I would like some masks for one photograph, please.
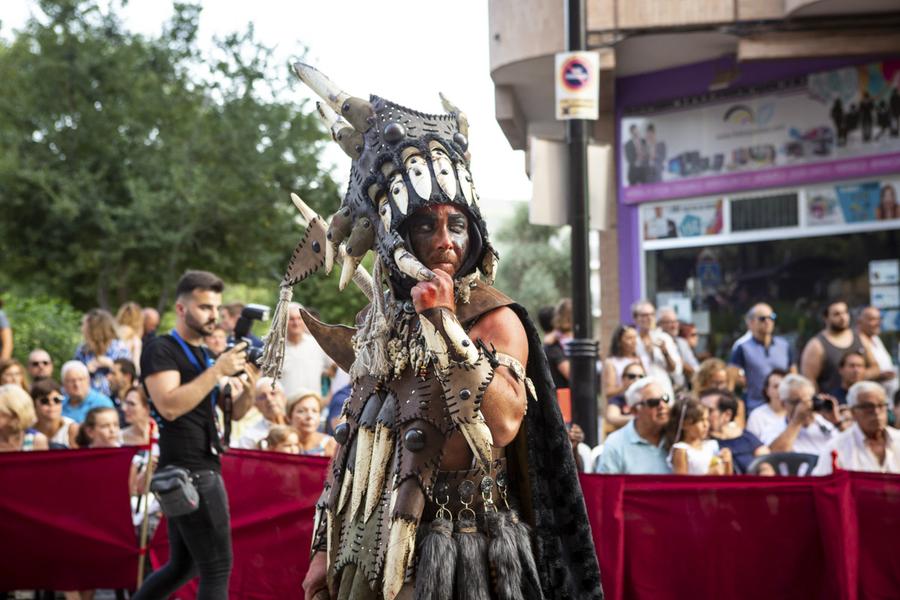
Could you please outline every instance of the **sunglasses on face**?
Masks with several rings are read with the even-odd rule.
[[[663,396],[658,398],[651,398],[644,400],[640,403],[652,409],[658,408],[662,403],[668,403],[668,396]]]
[[[42,366],[46,366],[50,365],[50,361],[31,361],[29,365],[33,367]]]
[[[638,373],[626,373],[622,376],[624,379],[635,380],[642,378],[645,375]]]
[[[59,396],[55,396],[51,397],[45,397],[39,399],[39,403],[44,406],[47,406],[51,404],[57,404],[57,405],[62,403],[62,398]]]
[[[770,315],[761,315],[756,317],[757,322],[765,322],[769,320],[773,322],[775,322],[777,318],[777,316],[774,312]]]

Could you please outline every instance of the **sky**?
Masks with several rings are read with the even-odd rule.
[[[511,150],[494,117],[494,92],[489,70],[488,0],[461,0],[454,2],[343,0],[337,3],[307,0],[207,0],[202,3],[199,37],[201,48],[210,48],[213,38],[244,30],[249,22],[254,23],[256,40],[274,48],[277,61],[299,57],[304,46],[308,48],[306,60],[351,94],[366,97],[372,93],[425,112],[443,112],[437,91],[441,91],[469,116],[473,176],[489,222],[507,213],[513,201],[525,201],[531,197],[531,185],[525,174],[524,152]],[[158,34],[164,21],[173,13],[171,0],[131,0],[119,11],[129,29],[149,36]],[[30,0],[3,0],[0,10],[3,37],[8,38],[37,8]],[[334,177],[345,182],[350,162],[335,145],[324,159],[335,164]],[[302,84],[293,90],[297,101],[314,96]],[[100,5],[106,7],[108,0],[100,0]]]

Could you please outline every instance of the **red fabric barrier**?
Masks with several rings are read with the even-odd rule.
[[[900,536],[900,476],[840,472],[827,478],[778,478],[585,475],[581,478],[608,599],[757,598],[870,600],[897,598],[900,587],[900,553],[895,548]],[[137,541],[130,522],[126,486],[130,449],[0,454],[0,589],[132,587],[136,570]],[[231,583],[231,599],[302,598],[300,586],[306,568],[313,510],[325,475],[327,460],[251,451],[232,451],[223,458],[223,471],[231,503],[235,562]],[[164,561],[167,543],[163,524],[152,546]],[[188,588],[178,598],[193,597]]]
[[[775,478],[582,475],[582,484],[592,525],[605,592],[609,600],[704,598],[878,599],[896,598],[900,587],[900,555],[895,548],[900,531],[900,477],[842,472],[828,478]]]
[[[301,584],[308,565],[315,505],[321,493],[328,463],[327,459],[248,450],[231,450],[223,457],[222,471],[231,509],[234,562],[230,583],[230,598],[261,600],[292,598],[302,598]],[[168,555],[168,536],[164,519],[154,536],[151,557],[157,566],[165,562]],[[173,596],[179,599],[193,598],[196,591],[196,580]]]
[[[102,588],[128,588],[134,586],[137,566],[137,538],[131,519],[128,489],[128,475],[134,448],[69,450],[19,453],[0,453],[0,590],[39,588],[62,590]]]

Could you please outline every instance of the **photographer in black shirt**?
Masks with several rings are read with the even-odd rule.
[[[202,343],[203,337],[212,333],[218,319],[224,283],[212,273],[201,271],[188,271],[181,277],[176,290],[176,324],[171,333],[154,338],[142,352],[141,369],[144,383],[151,400],[151,412],[159,427],[159,469],[172,464],[188,470],[200,497],[199,507],[191,513],[168,519],[170,553],[169,562],[147,579],[133,598],[137,600],[154,600],[166,598],[199,573],[200,581],[197,599],[203,600],[228,598],[228,582],[232,565],[230,518],[227,497],[220,473],[220,455],[224,450],[220,442],[215,419],[215,406],[226,378],[234,399],[233,416],[237,420],[251,407],[253,387],[235,376],[247,368],[244,343],[222,353],[214,363]]]

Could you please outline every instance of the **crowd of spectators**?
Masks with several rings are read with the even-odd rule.
[[[657,308],[644,299],[632,306],[632,322],[619,325],[612,334],[608,352],[598,365],[601,395],[601,444],[592,449],[583,444],[584,433],[575,426],[570,434],[578,463],[585,472],[637,474],[828,474],[833,467],[900,474],[900,406],[896,367],[880,336],[881,311],[871,306],[860,309],[854,325],[846,301],[830,301],[821,312],[825,327],[799,349],[775,333],[777,315],[766,302],[750,306],[745,316],[747,331],[734,342],[727,360],[710,356],[697,357],[697,329],[693,324],[679,321],[674,308]],[[547,358],[558,387],[569,387],[565,342],[572,337],[556,327],[561,315],[571,308],[567,300],[541,312]]]

